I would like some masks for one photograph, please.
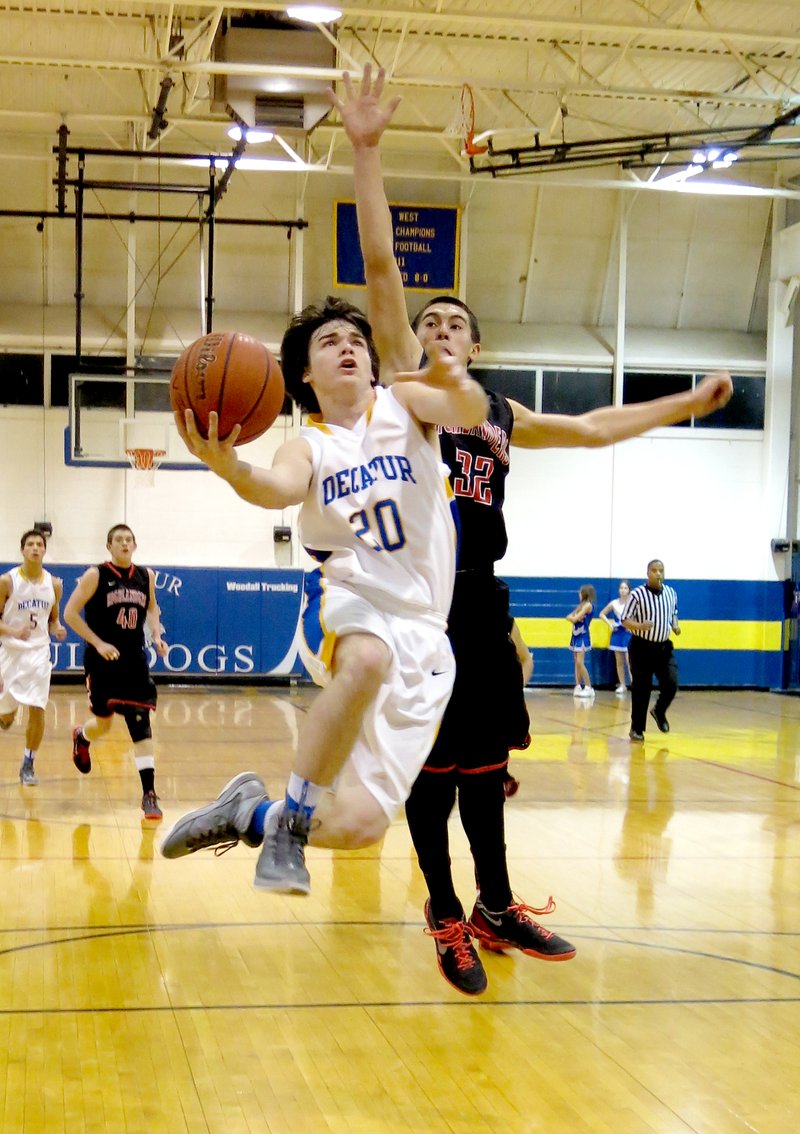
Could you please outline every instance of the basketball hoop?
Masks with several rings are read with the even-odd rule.
[[[158,469],[163,459],[166,455],[167,451],[141,447],[137,448],[126,449],[126,454],[128,458],[132,469],[139,471],[154,471]]]
[[[474,140],[475,132],[475,111],[473,91],[470,85],[465,83],[462,87],[459,103],[451,121],[444,131],[446,136],[463,138],[463,148],[462,153],[470,157],[488,152],[488,145],[477,145]]]
[[[160,466],[166,454],[166,450],[142,447],[125,449],[132,470],[146,473],[145,483],[153,484],[155,473]]]

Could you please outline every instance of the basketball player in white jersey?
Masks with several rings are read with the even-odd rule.
[[[329,297],[323,305],[307,308],[290,323],[282,344],[282,369],[290,395],[311,415],[299,435],[279,448],[270,470],[254,468],[239,458],[234,447],[238,429],[224,442],[218,441],[216,415],[211,415],[208,441],[199,436],[190,410],[178,424],[190,449],[245,499],[266,509],[301,504],[300,535],[305,547],[322,565],[308,577],[301,655],[321,690],[304,721],[285,799],[269,805],[262,781],[251,772],[235,777],[212,805],[183,817],[165,837],[161,853],[170,858],[238,839],[262,848],[256,868],[256,887],[290,892],[308,893],[310,881],[304,860],[305,842],[336,848],[361,848],[378,840],[404,802],[430,748],[452,688],[455,667],[445,628],[455,573],[456,530],[446,467],[442,463],[435,425],[474,427],[487,415],[486,397],[460,362],[435,352],[428,368],[390,391],[377,386],[378,362],[366,317],[351,304]]]
[[[13,724],[18,704],[28,707],[23,761],[19,771],[20,783],[32,787],[39,782],[34,767],[35,757],[44,735],[46,706],[48,702],[51,672],[50,635],[61,641],[66,638],[66,630],[59,619],[59,608],[63,590],[62,580],[53,576],[42,566],[47,544],[44,535],[35,529],[22,534],[20,544],[23,560],[21,565],[0,576],[0,728],[6,730]]]

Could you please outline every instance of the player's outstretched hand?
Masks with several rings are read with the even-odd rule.
[[[433,350],[430,354],[428,364],[419,373],[419,379],[434,387],[448,389],[457,389],[464,383],[470,380],[465,365],[449,353]]]
[[[461,363],[441,344],[433,343],[429,345],[424,365],[418,371],[400,372],[393,376],[392,382],[416,381],[423,382],[425,385],[442,389],[457,389],[464,383],[471,381],[465,365]]]
[[[695,417],[703,417],[725,406],[733,395],[733,385],[729,371],[717,371],[706,376],[697,384],[694,394],[694,401],[695,407],[693,412]]]
[[[238,457],[233,447],[242,429],[238,423],[224,441],[219,440],[218,434],[219,416],[215,411],[209,413],[208,439],[203,438],[198,430],[192,411],[187,409],[182,417],[178,412],[174,414],[177,427],[189,450],[217,474],[226,479],[235,469],[238,464]]]
[[[327,90],[328,99],[340,115],[349,140],[354,147],[376,147],[401,100],[397,95],[382,105],[381,100],[385,79],[384,68],[379,69],[373,84],[371,66],[368,62],[364,68],[360,91],[356,92],[351,76],[347,71],[342,75],[346,98],[342,99],[331,89]]]

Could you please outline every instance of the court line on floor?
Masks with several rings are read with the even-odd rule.
[[[310,928],[343,927],[381,929],[387,928],[387,923],[359,922],[268,922],[232,923],[228,922],[160,925],[156,924],[92,929],[77,926],[78,933],[44,941],[26,942],[0,949],[0,958],[24,952],[63,945],[141,935],[152,936],[158,934],[214,929],[240,931],[244,928],[254,929],[267,927],[296,928],[306,931]],[[601,937],[596,935],[583,935],[583,940],[618,946],[622,945],[635,949],[649,949],[734,965],[787,978],[800,982],[800,973],[755,961],[696,949],[633,940],[627,937]],[[4,930],[8,933],[52,933],[54,929],[38,929],[23,928],[18,930]],[[777,936],[796,937],[795,933],[774,934],[757,930],[759,936],[773,937]],[[420,928],[416,923],[388,923],[391,927]],[[582,934],[569,930],[571,935],[581,940]],[[696,933],[705,932],[701,930],[684,931]],[[666,929],[662,932],[680,932]]]
[[[800,792],[800,784],[777,778],[734,765],[729,765],[717,760],[694,756],[682,757],[687,761],[729,772],[776,786],[785,787]]]
[[[800,1003],[800,997],[768,997],[650,998],[643,1000],[625,999],[520,999],[516,1000],[482,999],[474,998],[454,1000],[435,1000],[313,1002],[305,1003],[281,1002],[173,1005],[149,1005],[21,1008],[17,1009],[0,1008],[0,1018],[15,1016],[80,1015],[122,1013],[126,1015],[135,1014],[206,1012],[288,1011],[364,1009],[362,1010],[425,1008],[531,1008],[616,1008],[709,1006],[778,1005]]]

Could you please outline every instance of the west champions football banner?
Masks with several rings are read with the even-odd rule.
[[[389,204],[393,234],[393,248],[405,290],[450,293],[457,291],[459,274],[459,251],[460,207],[454,206]],[[334,207],[334,282],[336,286],[365,286],[364,266],[360,248],[355,202],[337,201]]]
[[[297,656],[296,641],[303,595],[303,571],[299,569],[250,569],[153,567],[156,579],[156,594],[169,652],[162,660],[151,646],[148,651],[154,675],[225,677],[236,678],[301,675],[305,672]],[[84,642],[69,627],[66,642],[50,641],[55,674],[81,674]],[[62,610],[85,566],[46,564],[48,571],[64,580]],[[12,564],[0,568],[6,572]]]

